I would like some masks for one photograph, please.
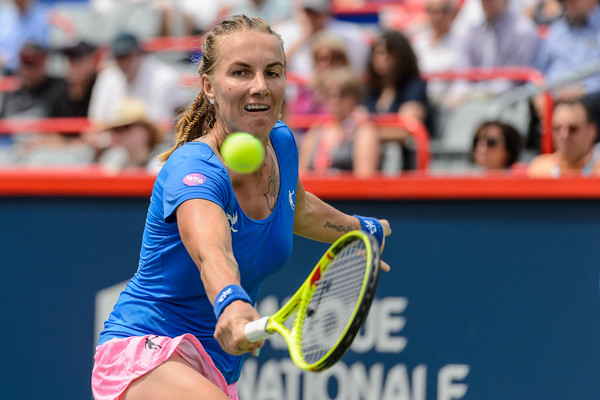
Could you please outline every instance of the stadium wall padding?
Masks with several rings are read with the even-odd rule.
[[[383,256],[393,271],[381,274],[376,300],[365,327],[340,364],[321,374],[304,373],[292,366],[280,339],[269,340],[259,358],[248,357],[239,386],[241,400],[280,399],[409,399],[413,400],[468,399],[474,400],[591,399],[600,396],[600,306],[599,283],[600,202],[594,199],[433,200],[358,201],[338,200],[330,202],[344,212],[388,218],[394,234],[387,239]],[[148,201],[146,197],[83,198],[73,197],[23,197],[0,197],[0,220],[2,224],[0,297],[4,316],[0,333],[0,358],[4,362],[0,376],[0,399],[91,399],[90,378],[94,352],[96,296],[99,292],[127,280],[135,273]],[[277,307],[301,283],[327,246],[296,237],[290,264],[264,284],[258,307],[263,314]]]

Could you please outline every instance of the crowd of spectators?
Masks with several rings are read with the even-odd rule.
[[[599,0],[423,0],[415,10],[414,24],[366,23],[353,22],[349,15],[357,16],[367,0],[346,1],[338,0],[227,0],[222,2],[89,0],[85,4],[91,15],[111,15],[129,7],[147,7],[158,14],[155,36],[185,37],[200,34],[221,16],[242,13],[262,17],[283,37],[287,58],[288,88],[283,119],[292,126],[299,144],[301,171],[322,174],[343,171],[365,177],[385,171],[396,173],[416,169],[415,142],[408,126],[378,125],[374,116],[399,115],[425,127],[436,150],[431,165],[444,158],[444,140],[457,135],[464,138],[459,153],[461,172],[499,171],[553,177],[579,171],[585,175],[600,174],[597,127],[600,110],[600,13]],[[147,38],[121,24],[108,40],[100,41],[79,31],[60,44],[52,40],[52,6],[36,0],[10,0],[0,5],[0,68],[3,81],[15,84],[0,94],[0,121],[48,118],[79,118],[86,121],[79,132],[48,128],[51,132],[3,132],[0,136],[0,164],[23,165],[102,165],[113,172],[128,167],[160,168],[154,157],[172,140],[171,129],[179,113],[191,102],[183,78],[194,71],[193,58],[165,59],[143,47]],[[524,120],[515,121],[517,113],[510,110],[499,116],[483,112],[488,105],[527,82],[504,79],[435,78],[435,74],[470,69],[494,70],[500,68],[528,68],[542,73],[557,104],[548,119],[547,97],[537,94],[514,101],[525,105]],[[544,131],[552,133],[553,154],[542,154],[541,137]],[[294,126],[295,117],[309,115],[314,123]],[[372,1],[391,10],[399,4]],[[465,113],[470,119],[453,123]],[[391,158],[388,149],[398,149]]]

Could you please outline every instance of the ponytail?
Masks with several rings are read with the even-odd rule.
[[[208,101],[202,89],[194,101],[185,111],[181,116],[175,127],[175,143],[173,147],[159,156],[160,162],[165,162],[176,149],[187,143],[207,134],[213,128],[215,121],[215,113],[214,106],[208,102]]]

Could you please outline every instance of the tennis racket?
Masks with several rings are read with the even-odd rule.
[[[301,369],[313,371],[322,371],[332,366],[345,354],[366,318],[374,297],[378,281],[380,260],[379,247],[376,240],[365,232],[356,230],[346,233],[328,249],[300,288],[282,308],[274,314],[246,324],[245,329],[246,338],[251,342],[259,341],[276,332],[283,336],[288,347],[292,361]]]

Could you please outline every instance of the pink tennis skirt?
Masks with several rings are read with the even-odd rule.
[[[118,400],[133,380],[137,379],[163,363],[175,353],[179,355],[226,394],[231,400],[238,400],[236,383],[228,385],[221,373],[215,366],[212,360],[196,337],[190,334],[185,334],[174,338],[151,335],[121,339],[112,339],[96,348],[95,362],[92,374],[92,392],[96,400]]]

